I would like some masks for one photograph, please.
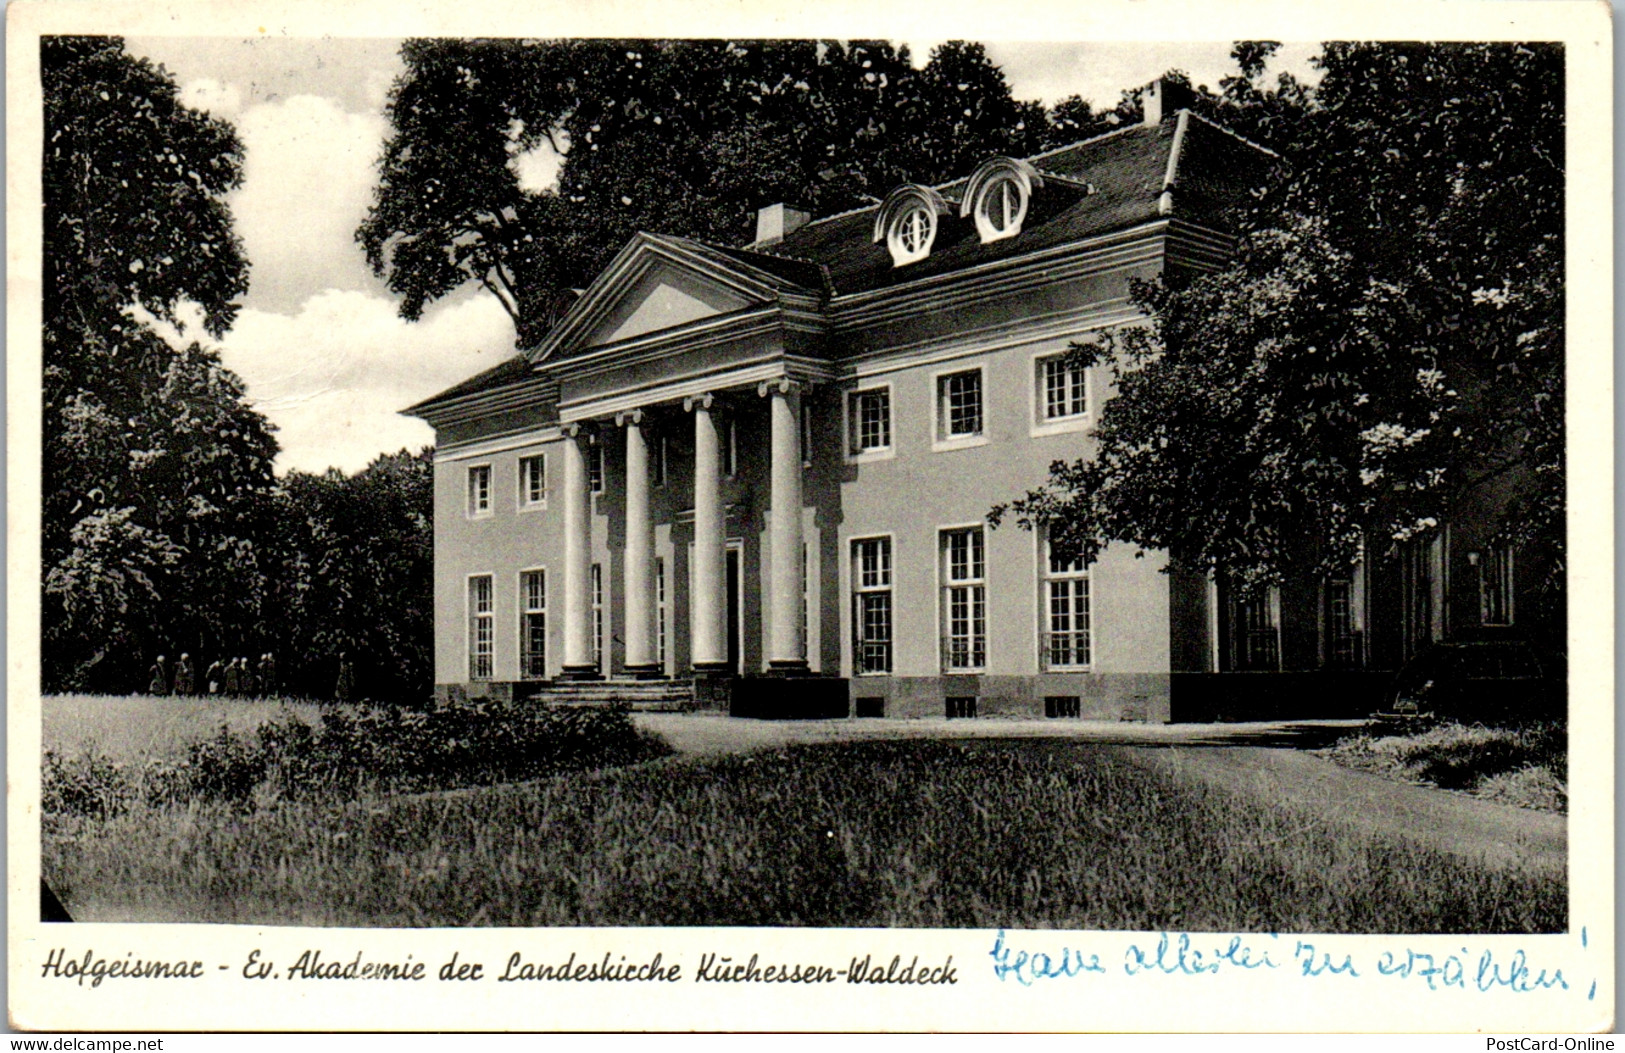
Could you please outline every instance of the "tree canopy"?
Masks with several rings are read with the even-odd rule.
[[[387,111],[393,131],[384,148],[374,202],[357,235],[373,268],[401,299],[401,315],[416,320],[428,303],[473,283],[498,297],[516,323],[521,347],[534,344],[579,288],[640,228],[737,244],[750,238],[756,208],[781,201],[823,215],[874,201],[903,181],[940,182],[965,173],[991,153],[1033,153],[1055,141],[1076,139],[1077,118],[1096,119],[1074,107],[1065,126],[1052,124],[1041,105],[1013,100],[1003,76],[978,44],[945,43],[916,71],[907,48],[871,41],[410,41],[401,49],[407,72],[393,86]],[[549,144],[564,155],[556,188],[522,188],[519,158]]]
[[[140,656],[151,638],[192,638],[243,616],[235,608],[257,595],[251,530],[257,502],[270,485],[275,445],[268,423],[244,401],[241,382],[203,345],[171,346],[151,323],[181,323],[184,304],[196,304],[208,333],[219,336],[234,320],[249,274],[224,196],[241,182],[242,147],[230,125],[180,104],[175,84],[161,68],[129,55],[117,37],[47,37],[40,42],[44,96],[44,398],[43,519],[45,675],[48,683],[78,682],[111,654]]]
[[[1091,557],[1108,541],[1166,550],[1191,566],[1222,570],[1245,587],[1278,582],[1292,572],[1351,565],[1364,545],[1380,554],[1395,542],[1432,532],[1464,508],[1489,509],[1500,537],[1548,560],[1549,581],[1559,580],[1563,565],[1563,54],[1555,45],[1333,43],[1317,59],[1324,76],[1312,94],[1293,84],[1265,89],[1258,45],[1237,45],[1243,76],[1226,81],[1223,108],[1263,132],[1285,156],[1286,171],[1243,216],[1234,263],[1208,275],[1171,274],[1133,290],[1149,321],[1075,350],[1081,360],[1106,369],[1116,393],[1100,413],[1097,456],[1054,465],[1048,484],[1009,506],[1027,524],[1046,523],[1060,547]]]

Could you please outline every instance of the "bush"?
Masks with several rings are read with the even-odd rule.
[[[1324,753],[1329,758],[1346,766],[1531,807],[1562,811],[1566,806],[1566,728],[1560,721],[1505,727],[1444,723],[1413,734],[1373,736],[1367,732],[1346,738]]]
[[[122,768],[104,755],[87,750],[74,758],[65,758],[48,748],[43,754],[41,810],[46,817],[72,816],[102,820],[122,814],[139,795],[134,784]]]
[[[663,740],[635,728],[627,706],[600,708],[548,708],[530,704],[478,699],[444,702],[422,711],[367,706],[324,713],[313,725],[289,713],[244,736],[222,726],[216,736],[190,745],[182,761],[151,760],[135,779],[105,756],[89,753],[68,762],[46,751],[44,806],[48,815],[103,819],[115,817],[137,798],[155,806],[213,801],[246,809],[265,797],[305,799],[355,795],[366,788],[384,793],[422,792],[530,779],[557,773],[627,765],[670,753]]]

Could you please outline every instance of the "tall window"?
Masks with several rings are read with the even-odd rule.
[[[649,439],[649,451],[652,464],[653,486],[664,486],[668,479],[668,456],[667,437],[663,432],[657,431]]]
[[[1476,567],[1478,579],[1481,624],[1489,626],[1511,625],[1514,621],[1513,555],[1510,548],[1502,547],[1487,550],[1477,554]]]
[[[854,670],[857,675],[887,673],[892,670],[892,648],[893,634],[891,540],[887,538],[853,540],[852,584],[853,588]]]
[[[469,467],[467,485],[467,511],[470,516],[490,515],[491,511],[491,469],[489,465]]]
[[[492,596],[492,577],[488,575],[479,575],[468,578],[468,599],[467,604],[469,620],[468,634],[469,674],[471,680],[491,680],[493,675],[494,643],[494,618]]]
[[[1332,578],[1322,582],[1322,633],[1323,661],[1329,668],[1360,668],[1363,664],[1364,654],[1362,596],[1358,577]],[[1353,574],[1360,574],[1360,568],[1356,567]]]
[[[734,478],[738,472],[737,428],[735,422],[729,418],[722,423],[723,434],[721,443],[722,473],[726,478]]]
[[[1439,615],[1443,605],[1443,541],[1440,535],[1428,538],[1412,539],[1404,543],[1400,550],[1402,620],[1405,657],[1411,657],[1441,637],[1443,628]]]
[[[1236,671],[1277,671],[1280,665],[1279,628],[1279,590],[1272,587],[1247,595],[1231,594],[1229,601],[1230,643],[1230,669]]]
[[[1044,649],[1047,667],[1051,669],[1072,669],[1087,668],[1091,663],[1091,607],[1090,580],[1087,566],[1081,561],[1064,561],[1047,552],[1045,564],[1044,596],[1047,628]]]
[[[604,628],[603,587],[602,564],[594,563],[591,567],[591,585],[593,628],[593,662],[601,671],[604,665],[603,658]]]
[[[943,580],[942,615],[944,631],[943,656],[947,671],[970,671],[983,669],[986,657],[986,588],[983,531],[977,528],[946,531],[942,535]]]
[[[889,449],[891,445],[890,392],[886,387],[852,393],[849,404],[849,417],[851,432],[849,443],[849,453],[858,454]]]
[[[546,677],[546,587],[545,570],[522,571],[520,584],[521,600],[521,654],[520,671],[522,680],[541,679]]]
[[[946,439],[967,438],[981,435],[983,431],[982,376],[980,369],[938,377],[939,419],[939,437]]]
[[[590,441],[587,459],[589,490],[591,494],[600,494],[604,492],[604,454],[605,448],[595,435]]]
[[[654,565],[657,616],[656,655],[658,664],[664,669],[667,659],[668,607],[665,560],[657,556]]]
[[[1041,420],[1047,422],[1083,416],[1087,411],[1086,371],[1081,365],[1070,362],[1066,356],[1039,359],[1041,390]]]
[[[538,507],[545,504],[547,495],[546,486],[545,459],[542,455],[519,458],[519,482],[521,507]]]

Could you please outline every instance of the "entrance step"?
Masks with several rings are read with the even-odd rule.
[[[694,705],[693,681],[689,679],[651,680],[611,680],[594,681],[561,681],[515,684],[515,697],[529,697],[548,705],[563,706],[600,706],[625,702],[635,711],[672,712],[692,709]]]

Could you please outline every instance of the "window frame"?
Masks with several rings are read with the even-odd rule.
[[[465,516],[469,521],[494,517],[493,471],[492,462],[488,462],[466,465],[465,486]],[[483,500],[477,500],[475,481],[477,473],[483,476]]]
[[[973,209],[973,217],[980,240],[984,244],[1013,237],[1020,233],[1030,205],[1030,188],[1014,173],[1008,170],[995,172],[978,188]],[[1002,227],[995,225],[990,209],[995,191],[1004,186],[1011,187],[1016,205]]]
[[[605,494],[607,469],[605,452],[606,445],[595,432],[589,439],[586,469],[589,498]]]
[[[986,362],[936,371],[931,374],[932,421],[932,451],[939,452],[984,445],[989,442],[988,386],[988,370]],[[979,431],[950,434],[948,429],[950,415],[948,385],[952,379],[976,373],[978,380],[978,417]]]
[[[1511,545],[1485,546],[1475,553],[1470,553],[1474,569],[1479,602],[1479,625],[1486,627],[1508,627],[1516,625],[1516,574],[1515,553]],[[1490,601],[1492,590],[1500,592],[1499,606],[1503,608],[1501,620],[1491,620],[1493,605]],[[1497,580],[1491,581],[1491,570]]]
[[[942,526],[937,529],[936,560],[938,583],[938,665],[942,675],[973,675],[986,673],[987,667],[989,630],[988,603],[988,566],[985,522]],[[972,662],[964,665],[950,665],[949,641],[952,636],[953,610],[954,600],[950,591],[956,588],[965,588],[971,590],[967,595],[971,632],[967,635]],[[971,535],[980,538],[981,559],[980,576],[956,579],[950,576],[951,560],[949,537],[959,534]],[[979,620],[980,632],[974,631]],[[974,644],[980,639],[979,651]],[[979,655],[981,662],[973,661]],[[979,604],[979,619],[976,612]]]
[[[469,683],[487,683],[495,680],[496,649],[494,573],[488,571],[465,574],[465,641],[466,671]],[[488,664],[484,674],[479,676],[477,662],[481,655],[477,648],[480,642],[482,623],[484,627],[484,641],[488,647],[483,656]],[[484,582],[486,610],[476,610],[475,582]]]
[[[605,630],[606,624],[604,594],[603,562],[593,562],[590,566],[589,575],[593,638],[593,648],[594,664],[601,675],[605,669]]]
[[[1038,590],[1040,635],[1039,652],[1041,667],[1045,672],[1091,672],[1094,667],[1093,639],[1096,622],[1093,585],[1094,563],[1070,564],[1057,572],[1048,537],[1042,536],[1039,543]],[[1054,626],[1055,584],[1084,582],[1082,620],[1084,624],[1082,630],[1076,627],[1079,616],[1076,591],[1069,587],[1067,591],[1067,616],[1073,627],[1058,631]],[[1084,661],[1056,662],[1053,656],[1057,653],[1052,637],[1062,633],[1074,638],[1082,635]],[[1071,654],[1078,650],[1074,642],[1065,652]]]
[[[547,637],[548,593],[547,570],[545,566],[523,567],[518,573],[518,583],[517,606],[519,618],[518,626],[519,636],[517,653],[519,657],[519,679],[524,682],[547,679],[547,659],[549,650]],[[531,639],[529,617],[540,614],[542,647],[540,654],[542,660],[540,672],[533,672],[531,666],[532,651],[528,643]],[[541,585],[541,605],[536,607],[531,606],[527,579],[532,575],[540,575]]]
[[[850,463],[890,459],[896,457],[895,401],[892,382],[886,381],[848,390],[843,405],[843,428],[845,460]],[[884,445],[861,448],[858,442],[861,426],[861,402],[866,396],[883,395],[885,400],[884,428],[886,441]]]
[[[517,509],[520,513],[542,511],[547,508],[549,489],[547,475],[547,459],[545,451],[522,455],[518,458],[518,500]],[[540,496],[532,500],[527,471],[531,464],[540,464],[541,483]]]
[[[853,677],[893,676],[896,663],[896,567],[894,534],[888,533],[849,537],[847,546],[849,563],[848,593],[851,598],[852,623],[851,644],[851,668]],[[886,660],[884,669],[868,669],[860,659],[859,644],[871,642],[863,638],[863,596],[886,595]],[[885,582],[865,585],[859,546],[881,543],[885,558]]]
[[[902,267],[928,258],[939,230],[939,220],[937,211],[925,197],[916,195],[902,205],[887,225],[886,242],[895,267]],[[909,221],[916,215],[924,215],[924,222],[917,227]],[[910,234],[918,238],[918,244],[911,247],[908,243]]]
[[[1037,436],[1084,431],[1092,425],[1095,408],[1095,399],[1093,369],[1081,367],[1081,384],[1084,407],[1081,412],[1048,418],[1048,368],[1051,363],[1064,362],[1068,351],[1038,351],[1032,355],[1028,378],[1030,397],[1031,417],[1029,431],[1030,435]]]

